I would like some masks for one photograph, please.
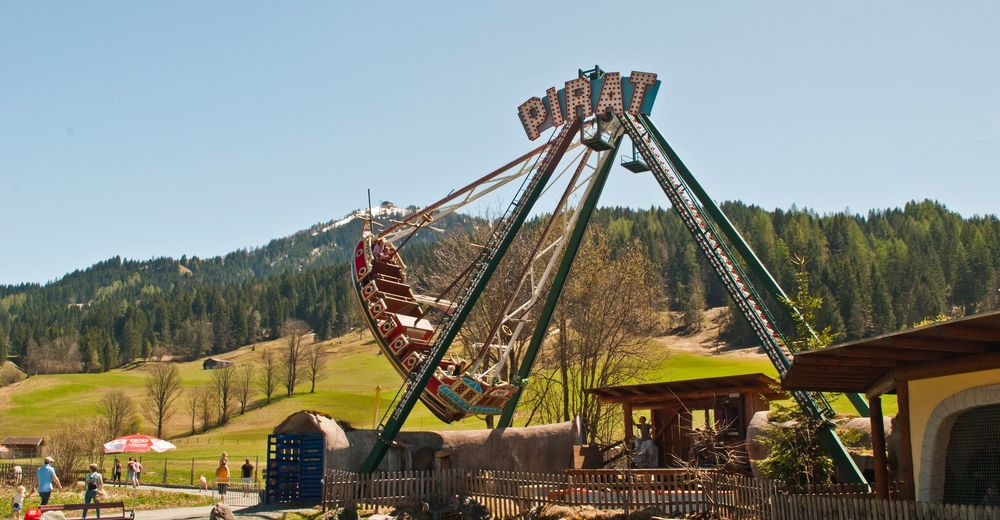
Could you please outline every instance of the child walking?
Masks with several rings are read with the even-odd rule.
[[[24,507],[24,501],[26,497],[26,489],[24,485],[19,485],[15,488],[15,492],[12,498],[12,515],[14,520],[21,520]]]

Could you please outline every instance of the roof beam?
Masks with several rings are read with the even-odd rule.
[[[882,376],[873,384],[867,389],[866,394],[869,399],[874,399],[895,389],[896,385],[895,370],[887,372]]]

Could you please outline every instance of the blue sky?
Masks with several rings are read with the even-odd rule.
[[[509,2],[334,2],[304,1],[40,2],[7,0],[0,9],[0,283],[50,280],[108,257],[209,256],[260,244],[364,205],[367,187],[375,199],[422,206],[529,149],[515,112],[518,104],[596,63],[608,71],[656,71],[662,82],[652,120],[717,200],[739,199],[768,208],[796,205],[824,212],[901,206],[911,199],[935,198],[964,215],[997,213],[997,180],[1000,175],[1000,9],[995,2]],[[651,180],[620,171],[608,183],[604,205],[666,205]]]

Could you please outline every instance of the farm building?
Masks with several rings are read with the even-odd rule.
[[[702,465],[713,463],[702,456],[708,447],[699,445],[700,432],[707,426],[718,433],[716,441],[745,452],[746,431],[755,412],[769,409],[769,400],[786,398],[778,389],[778,381],[760,373],[739,375],[588,389],[603,404],[618,404],[622,405],[626,442],[631,442],[635,433],[635,412],[648,409],[648,419],[652,426],[653,440],[657,448],[656,467],[676,466],[680,462]]]
[[[896,469],[903,484],[903,495],[919,500],[964,504],[1000,504],[1000,311],[993,311],[891,334],[841,344],[819,350],[797,354],[783,382],[785,389],[859,393],[867,395],[870,405],[877,491],[885,497],[888,493],[888,465],[881,404],[881,395],[896,394],[899,408],[894,428],[899,434],[899,458]]]
[[[41,437],[6,437],[1,444],[9,450],[8,457],[15,458],[35,458],[41,456],[41,447],[44,446],[44,439]]]
[[[223,368],[230,366],[234,366],[234,362],[230,360],[227,360],[209,357],[203,361],[203,369],[208,370],[218,369]]]

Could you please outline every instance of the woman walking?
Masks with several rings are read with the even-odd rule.
[[[98,496],[104,494],[104,486],[103,477],[98,470],[98,466],[92,463],[89,467],[89,473],[85,476],[85,480],[84,506],[94,502],[96,512],[96,516],[99,520],[101,516]],[[88,509],[84,508],[82,514],[82,520],[87,518]]]

